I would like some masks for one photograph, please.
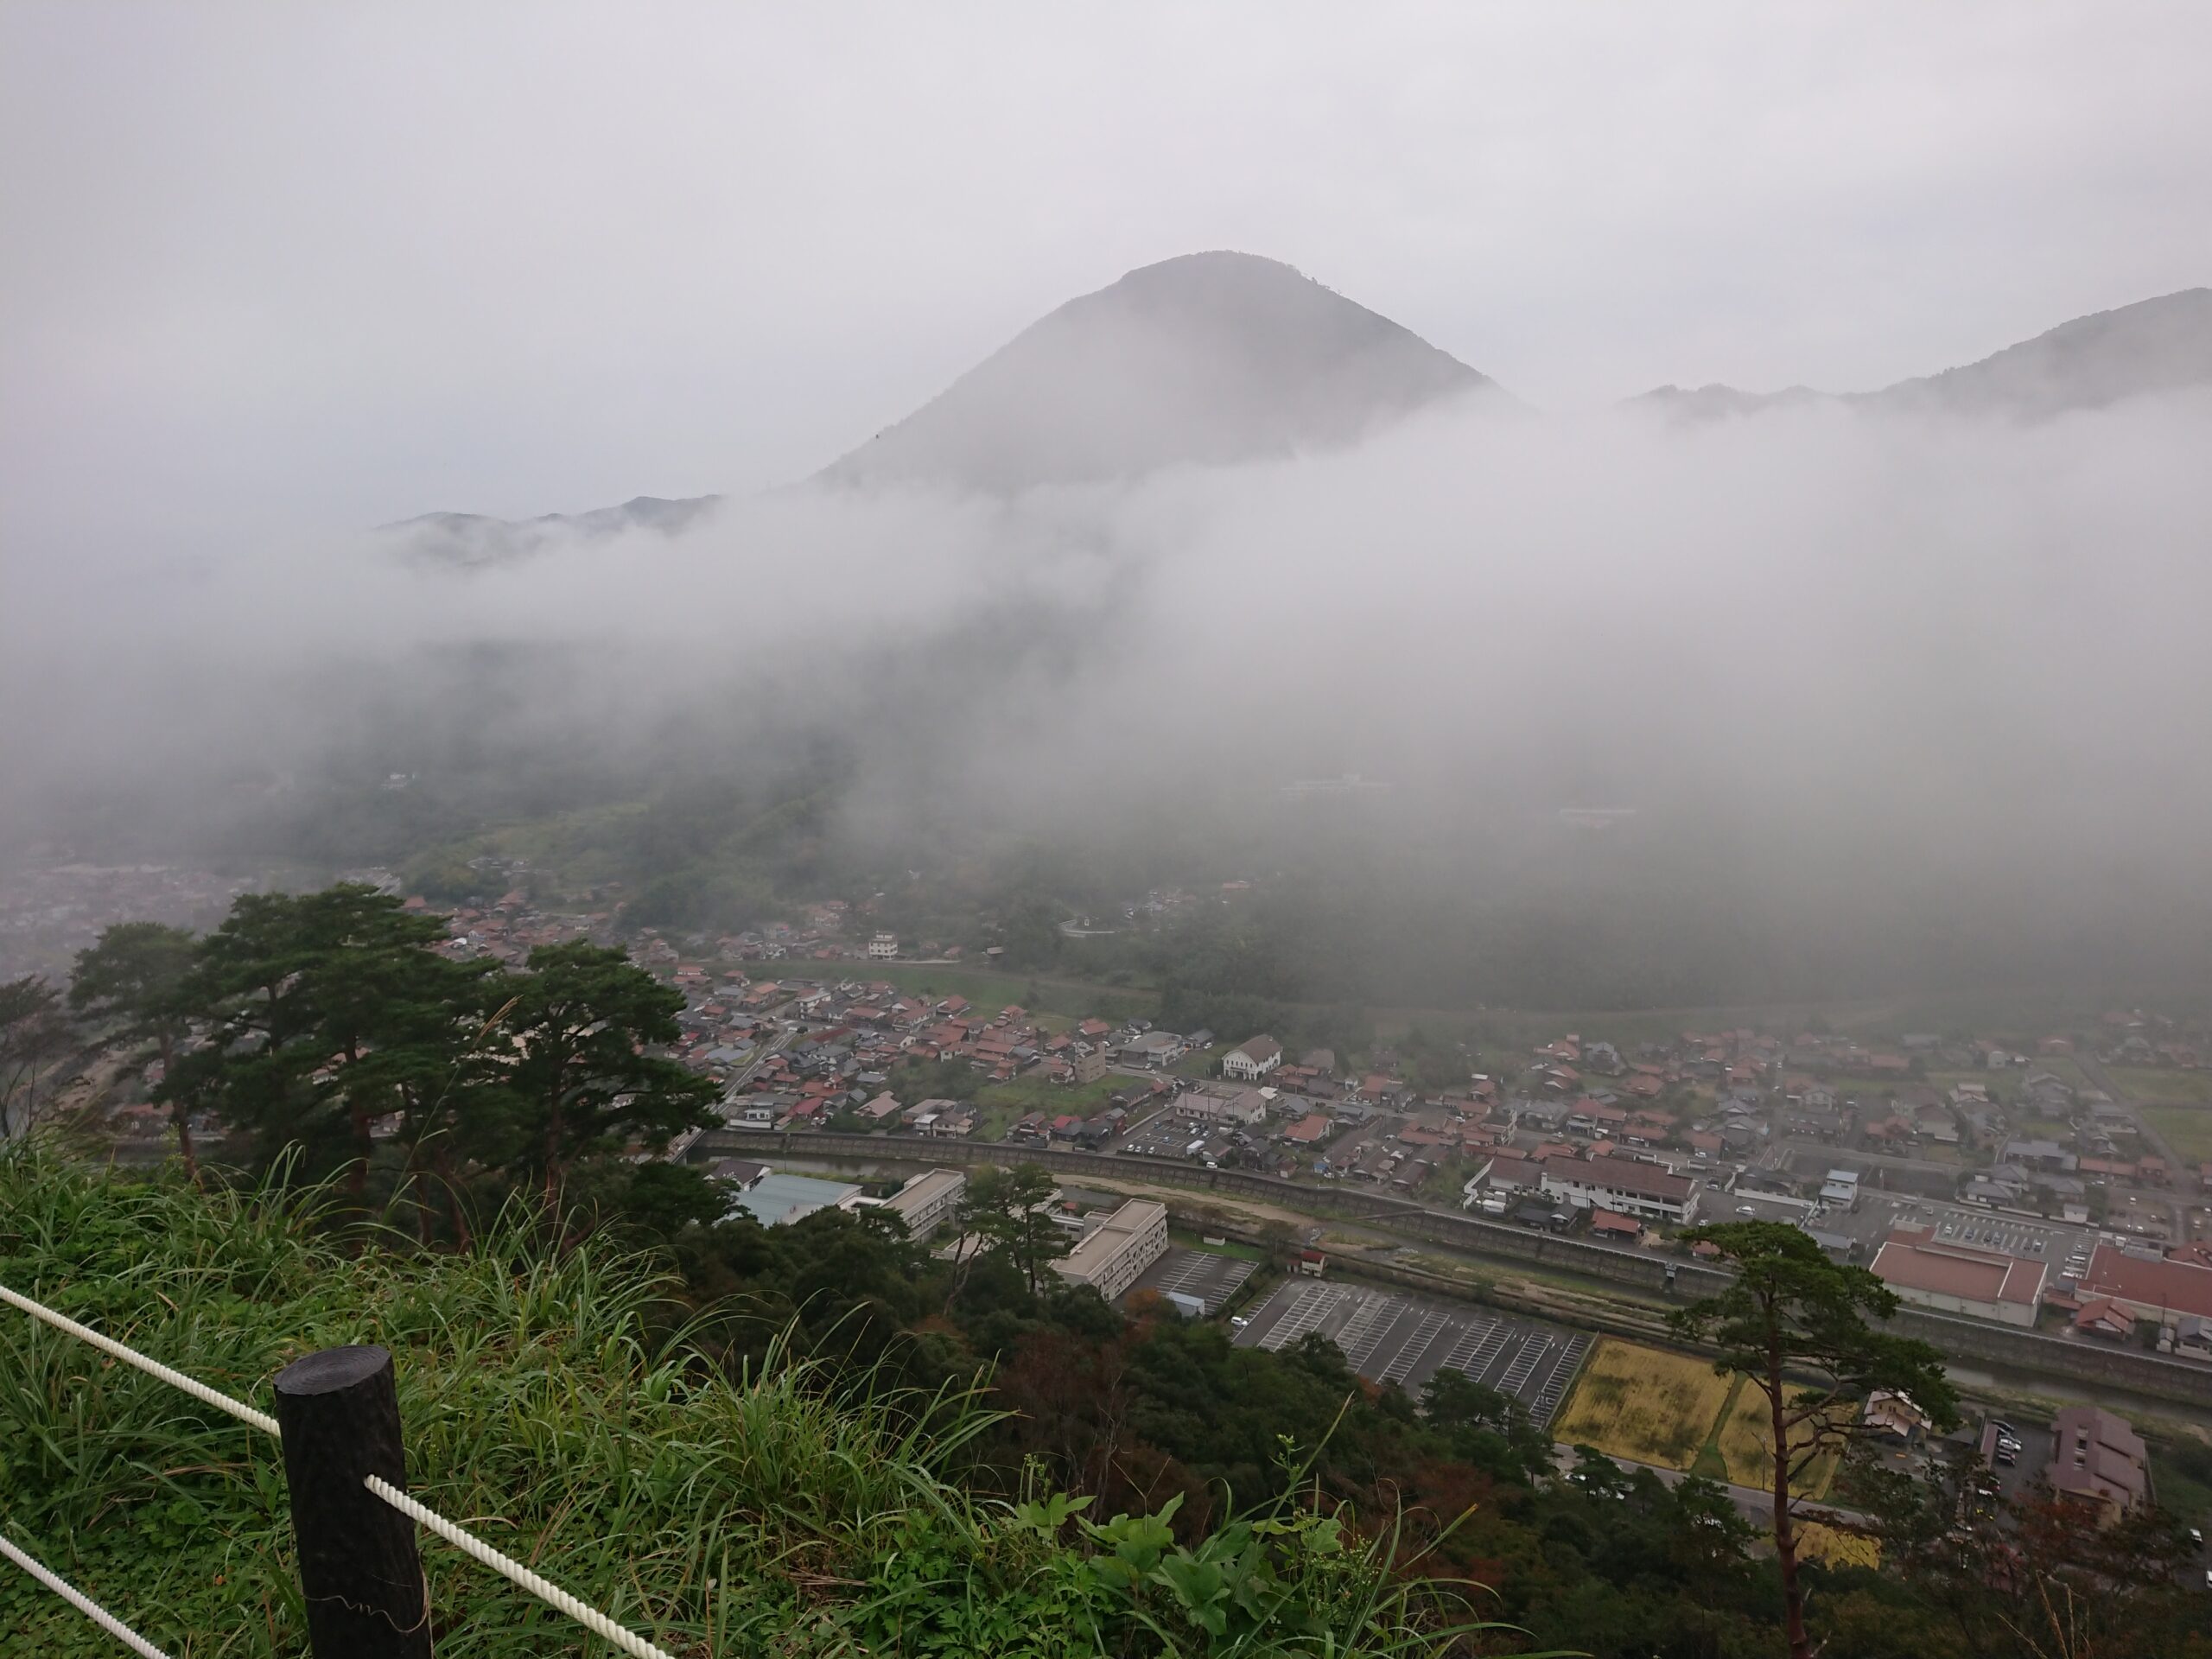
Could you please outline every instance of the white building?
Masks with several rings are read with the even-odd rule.
[[[1644,1219],[1687,1224],[1695,1217],[1698,1183],[1655,1166],[1625,1159],[1603,1156],[1577,1160],[1554,1158],[1546,1161],[1541,1188],[1545,1194],[1580,1206],[1601,1208]]]
[[[1262,1092],[1255,1089],[1211,1085],[1187,1090],[1178,1098],[1175,1109],[1179,1117],[1195,1122],[1249,1126],[1266,1120],[1268,1103]]]
[[[1283,1059],[1281,1046],[1273,1038],[1262,1035],[1254,1038],[1224,1055],[1222,1064],[1224,1076],[1248,1082],[1255,1082],[1278,1067]]]
[[[1120,1053],[1124,1063],[1151,1067],[1169,1065],[1183,1053],[1185,1046],[1182,1038],[1172,1032],[1153,1031],[1132,1038],[1121,1046]]]
[[[1122,1294],[1167,1249],[1167,1212],[1165,1205],[1154,1200],[1132,1199],[1126,1202],[1079,1242],[1067,1256],[1053,1263],[1054,1268],[1072,1284],[1090,1286],[1109,1302]]]
[[[963,1194],[967,1179],[964,1172],[953,1169],[932,1169],[911,1177],[898,1192],[886,1200],[882,1207],[901,1217],[910,1237],[917,1241],[927,1239],[944,1219],[955,1212]]]
[[[893,933],[879,931],[874,934],[868,945],[868,955],[872,959],[888,959],[895,957],[899,948],[897,937]]]

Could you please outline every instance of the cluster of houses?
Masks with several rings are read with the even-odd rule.
[[[558,912],[540,908],[523,889],[516,888],[491,902],[454,909],[448,914],[448,935],[441,952],[456,960],[491,959],[514,969],[523,968],[533,949],[585,939],[605,944],[617,942],[611,909]],[[412,913],[435,912],[437,908],[418,895],[405,899],[403,908]]]
[[[200,930],[217,923],[236,897],[259,886],[251,880],[168,864],[100,865],[70,862],[22,865],[0,871],[0,982],[37,973],[58,982],[67,981],[77,953],[93,945],[103,928],[120,920],[146,920]]]

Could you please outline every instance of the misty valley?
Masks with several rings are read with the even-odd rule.
[[[130,569],[58,561],[1,620],[0,1530],[60,1565],[0,1579],[0,1651],[89,1656],[106,1640],[46,1579],[76,1574],[180,1654],[538,1653],[749,1654],[1450,1655],[2203,1659],[2212,1519],[2212,289],[2150,297],[1878,391],[1682,389],[1552,411],[1287,264],[1221,251],[1149,264],[1048,314],[868,442],[782,486],[502,518],[454,503],[370,530],[200,526]],[[340,1364],[372,1379],[338,1549],[318,1546],[304,1400]],[[474,1524],[536,1566],[436,1552]]]

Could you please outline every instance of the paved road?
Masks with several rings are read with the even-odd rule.
[[[1773,1522],[1773,1496],[1765,1490],[1724,1483],[1724,1488],[1736,1509],[1751,1522],[1770,1532]],[[1830,1515],[1850,1524],[1867,1525],[1867,1518],[1862,1513],[1811,1501],[1802,1502],[1796,1511],[1799,1521]],[[1627,1472],[1646,1468],[1670,1488],[1686,1478],[1682,1471],[1607,1454],[1612,1462]],[[1573,1447],[1564,1443],[1554,1443],[1554,1459],[1562,1471],[1572,1469],[1577,1460]]]
[[[1968,1172],[1962,1165],[1851,1149],[1805,1137],[1783,1137],[1773,1142],[1759,1161],[1764,1167],[1778,1167],[1790,1154],[1807,1152],[1831,1160],[1839,1165],[1846,1163],[1878,1168],[1896,1168],[1926,1174],[1942,1174],[1955,1180]]]

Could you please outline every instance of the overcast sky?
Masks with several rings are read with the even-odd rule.
[[[1866,388],[1974,358],[2078,315],[2212,281],[2212,7],[2190,4],[1696,5],[1102,6],[182,5],[9,3],[0,31],[0,563],[105,556],[125,544],[213,547],[233,526],[364,524],[440,507],[517,514],[779,483],[805,474],[900,416],[1038,315],[1141,263],[1217,245],[1275,256],[1410,327],[1543,407],[1586,407],[1667,382]]]

